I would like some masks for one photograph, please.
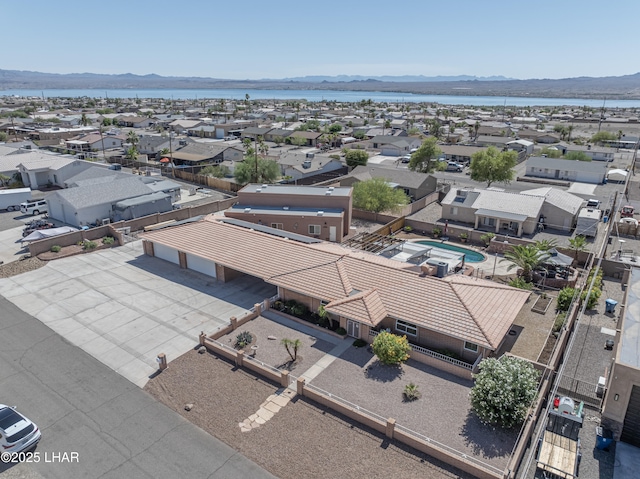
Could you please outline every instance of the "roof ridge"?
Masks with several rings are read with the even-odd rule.
[[[454,284],[457,285],[470,286],[470,283],[458,283],[446,282],[450,285],[451,289],[471,318],[476,326],[482,334],[486,344],[493,346],[486,332],[483,327],[479,323],[479,322],[464,300],[458,292],[454,286]]]
[[[343,262],[342,263],[343,256],[340,256],[336,261],[336,267],[342,284],[347,295],[354,289],[349,278],[346,268]]]
[[[362,300],[368,316],[370,319],[370,323],[374,324],[372,312],[369,302],[377,299],[381,304],[386,317],[386,308],[376,289],[370,289],[362,296]]]

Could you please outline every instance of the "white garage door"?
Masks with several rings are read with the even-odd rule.
[[[216,278],[216,266],[215,262],[188,253],[186,254],[187,262],[187,268]]]
[[[154,255],[159,258],[179,265],[179,260],[178,251],[172,248],[160,244],[154,243]]]

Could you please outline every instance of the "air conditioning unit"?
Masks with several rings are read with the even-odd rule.
[[[111,220],[108,218],[104,218],[106,219],[102,219],[101,223],[102,225],[106,225],[111,223]]]
[[[456,196],[464,198],[468,197],[467,196],[468,190],[458,189],[456,193]]]

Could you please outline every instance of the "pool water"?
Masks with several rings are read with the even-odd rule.
[[[486,259],[485,255],[470,249],[454,245],[433,241],[423,240],[416,243],[429,246],[436,248],[453,251],[465,254],[465,262],[472,263],[477,263],[485,261]]]

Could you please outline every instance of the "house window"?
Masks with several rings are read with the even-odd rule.
[[[403,332],[408,335],[415,336],[417,336],[417,327],[414,325],[401,320],[397,320],[396,323],[396,330]]]
[[[281,223],[271,223],[271,227],[276,229],[283,230],[283,224]]]
[[[308,232],[309,230],[309,234],[314,235],[320,235],[321,231],[321,226],[319,225],[309,225]]]
[[[458,207],[451,207],[451,215],[457,215],[458,213]]]
[[[467,341],[465,341],[464,345],[464,349],[470,351],[474,352],[478,352],[478,345]]]
[[[483,225],[486,226],[494,227],[495,225],[495,218],[485,217],[483,217]]]

